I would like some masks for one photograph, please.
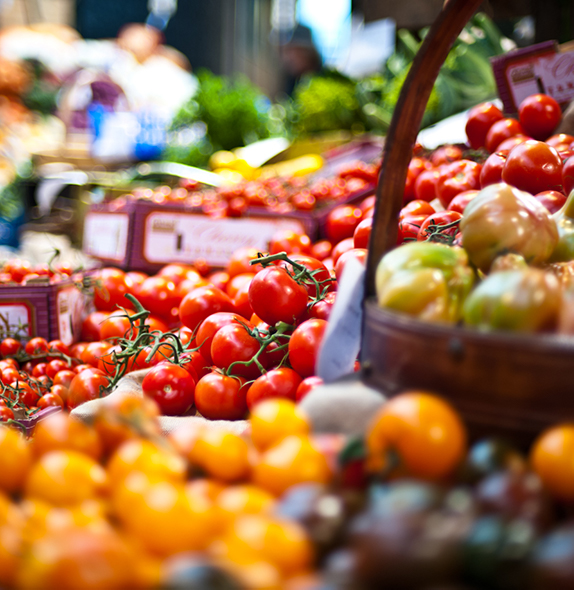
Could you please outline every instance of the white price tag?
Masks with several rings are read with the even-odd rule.
[[[143,253],[144,257],[150,263],[188,262],[200,258],[204,259],[213,266],[225,266],[232,255],[237,249],[244,247],[253,247],[262,251],[266,250],[270,238],[280,229],[289,229],[304,233],[303,223],[293,219],[257,218],[213,219],[204,215],[166,212],[153,212],[146,217]]]
[[[355,259],[351,258],[347,263],[339,284],[335,301],[317,360],[316,373],[327,383],[333,382],[343,376],[353,372],[354,364],[360,349],[361,341],[362,313],[362,304],[364,289],[365,266]]]
[[[84,224],[83,251],[88,254],[100,258],[119,261],[124,259],[126,255],[128,231],[129,229],[129,215],[125,213],[111,213],[89,212],[86,216]]]

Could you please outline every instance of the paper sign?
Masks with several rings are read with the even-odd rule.
[[[344,272],[339,282],[337,294],[319,354],[316,369],[317,375],[323,379],[325,383],[330,383],[354,371],[354,364],[360,349],[361,341],[362,315],[362,303],[364,291],[365,266],[355,259],[351,258],[346,264]]]
[[[86,216],[84,226],[83,251],[88,254],[100,258],[110,260],[121,261],[125,258],[126,254],[129,225],[129,216],[125,213],[111,213],[89,212]]]
[[[10,332],[14,331],[15,332],[19,326],[27,326],[26,331],[27,335],[32,335],[33,329],[30,310],[28,306],[24,304],[10,303],[0,303],[0,316],[2,316],[0,326],[0,331],[3,332],[7,329],[7,324]],[[24,335],[21,331],[19,335]]]
[[[253,247],[262,251],[266,250],[270,238],[280,229],[288,229],[305,233],[302,223],[294,219],[276,218],[256,218],[214,219],[204,215],[168,212],[153,212],[146,217],[143,255],[148,263],[188,262],[201,258],[214,266],[225,266],[232,255],[237,249],[244,247]]]

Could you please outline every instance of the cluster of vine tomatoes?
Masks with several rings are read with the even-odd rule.
[[[562,117],[559,105],[552,97],[540,94],[528,97],[520,106],[518,119],[505,117],[498,107],[491,103],[484,103],[471,109],[466,125],[469,146],[451,145],[443,146],[427,154],[417,145],[409,165],[404,193],[404,206],[400,213],[398,243],[408,240],[426,240],[435,226],[448,226],[446,233],[456,238],[456,223],[462,216],[467,203],[484,187],[501,181],[530,193],[553,214],[565,204],[566,197],[574,187],[574,136],[563,134],[552,135]]]
[[[17,258],[13,258],[4,262],[0,269],[0,284],[18,283],[23,285],[30,281],[36,280],[44,277],[52,283],[58,282],[74,274],[74,267],[69,263],[57,263],[53,265],[47,263],[43,263],[32,265],[28,260]]]

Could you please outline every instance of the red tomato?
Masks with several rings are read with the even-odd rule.
[[[421,215],[417,216],[407,216],[399,222],[399,228],[397,240],[397,243],[400,244],[407,240],[417,239],[418,234],[420,227],[428,215]]]
[[[497,121],[503,119],[503,115],[499,108],[491,103],[483,103],[476,106],[470,110],[465,129],[469,145],[474,149],[478,149],[485,146],[486,136],[492,125]]]
[[[101,324],[100,331],[100,339],[103,340],[122,338],[127,338],[130,334],[131,324],[129,320],[122,311],[111,313]],[[136,334],[135,329],[131,335],[131,339],[135,338]]]
[[[291,230],[280,230],[273,235],[269,242],[269,254],[275,254],[280,252],[295,253],[309,254],[311,250],[311,241],[309,236],[295,232]]]
[[[399,216],[399,220],[409,216],[417,216],[422,215],[427,216],[432,214],[436,212],[435,210],[429,202],[424,200],[413,200],[401,209]]]
[[[187,278],[187,273],[194,270],[193,266],[185,264],[177,263],[173,263],[165,266],[156,274],[173,282],[177,287],[181,282]]]
[[[22,348],[22,343],[14,338],[5,338],[0,344],[0,353],[4,356],[9,356],[16,355]]]
[[[139,299],[139,289],[144,280],[150,276],[145,273],[134,271],[130,271],[125,274],[125,280],[131,293],[137,298]]]
[[[520,123],[526,132],[534,138],[539,140],[543,140],[549,137],[558,125],[562,117],[561,109],[557,101],[553,98],[544,94],[535,94],[526,98],[520,103],[518,111]]]
[[[308,294],[305,286],[297,283],[283,267],[272,266],[264,269],[256,274],[250,285],[249,292],[249,299],[254,313],[271,326],[280,321],[292,324],[305,312],[308,299]]]
[[[333,246],[330,241],[326,240],[321,240],[312,244],[311,256],[321,261],[330,256]]]
[[[67,406],[72,409],[87,401],[101,397],[105,395],[105,389],[108,384],[108,378],[98,369],[92,368],[84,370],[75,376],[70,385],[68,393]]]
[[[111,343],[103,341],[99,341],[90,343],[81,354],[80,359],[83,363],[97,368],[99,360],[111,347]]]
[[[45,373],[50,379],[54,379],[57,373],[64,370],[68,370],[71,366],[67,362],[61,359],[54,359],[49,362],[46,366]]]
[[[177,316],[177,309],[181,301],[179,294],[173,281],[166,277],[160,276],[154,276],[147,279],[139,286],[139,300],[142,305],[153,314],[171,321]]]
[[[161,362],[150,369],[142,381],[142,389],[144,394],[156,401],[163,415],[183,415],[193,406],[196,383],[190,373],[184,367],[167,362]]]
[[[217,271],[210,274],[206,279],[208,282],[210,284],[225,292],[230,279],[230,277],[228,273],[224,271]]]
[[[433,227],[437,229],[448,224],[450,224],[462,218],[461,213],[454,211],[450,211],[446,211],[438,212],[428,217],[423,223],[420,228],[417,238],[418,241],[424,241],[428,239],[430,232]],[[452,227],[443,231],[444,235],[454,236],[459,232],[458,225]]]
[[[201,322],[213,313],[220,312],[236,312],[232,301],[226,293],[213,286],[205,286],[193,290],[184,297],[179,307],[179,312],[180,318],[184,326],[194,331]]]
[[[7,261],[4,265],[4,271],[10,274],[15,282],[21,282],[26,275],[32,272],[32,268],[30,263],[28,261],[19,259],[12,259]]]
[[[359,204],[359,208],[363,211],[363,216],[366,216],[367,212],[374,209],[376,201],[376,195],[372,195],[367,197]],[[430,162],[429,165],[430,167]]]
[[[206,418],[212,420],[239,420],[244,418],[247,412],[246,396],[249,387],[242,378],[227,376],[214,371],[201,378],[196,385],[195,394],[195,403],[197,411]]]
[[[260,351],[260,344],[257,339],[250,335],[245,327],[239,324],[233,323],[224,326],[217,331],[213,338],[211,348],[211,357],[215,366],[222,369],[229,369],[233,363],[240,362],[249,362]],[[232,374],[252,379],[257,377],[262,373],[255,362],[247,365],[241,364],[234,365],[231,369]],[[267,357],[262,353],[258,359],[261,365],[265,368],[267,365]]]
[[[357,248],[368,248],[373,223],[372,218],[364,218],[359,224],[355,230],[353,237],[354,247]]]
[[[292,369],[285,367],[281,367],[269,371],[255,380],[250,387],[246,397],[247,405],[250,411],[261,401],[272,398],[285,398],[295,401],[297,389],[302,380],[299,374]]]
[[[249,298],[249,294],[250,282],[243,285],[239,290],[233,300],[233,303],[238,313],[244,318],[250,318],[253,312]]]
[[[495,152],[511,151],[514,147],[532,139],[531,137],[524,135],[520,134],[511,137],[501,142],[497,147]]]
[[[200,379],[210,372],[210,364],[198,351],[188,351],[180,356],[180,360],[186,370],[189,366],[193,370],[192,375],[195,374]]]
[[[495,184],[502,181],[502,170],[505,164],[509,152],[507,150],[503,151],[498,151],[490,155],[484,163],[481,170],[480,179],[480,187],[483,188],[491,184]]]
[[[435,168],[443,164],[451,163],[462,159],[463,155],[463,151],[460,147],[451,145],[445,145],[447,146],[442,146],[434,150],[430,157],[430,161]]]
[[[485,142],[485,146],[488,151],[491,152],[497,151],[498,146],[505,140],[516,135],[526,135],[523,128],[516,119],[508,118],[498,120],[493,124],[487,134]]]
[[[550,190],[548,191],[544,191],[535,195],[534,195],[537,200],[542,203],[551,214],[554,214],[562,208],[566,201],[567,197],[563,193],[556,191]]]
[[[53,381],[54,385],[61,385],[68,389],[73,379],[76,375],[75,371],[69,369],[65,369],[60,371],[54,376]]]
[[[331,257],[333,261],[333,264],[335,264],[342,254],[354,248],[354,238],[347,238],[335,245],[332,251]]]
[[[509,153],[502,172],[502,180],[507,183],[520,189],[535,194],[547,190],[562,190],[562,161],[555,149],[540,141],[530,140],[513,148]]]
[[[20,374],[18,370],[12,367],[4,368],[3,367],[0,379],[5,385],[8,385],[14,381],[20,379]]]
[[[130,287],[126,281],[126,277],[124,272],[116,268],[104,268],[99,271],[96,276],[96,287],[94,293],[94,305],[98,311],[113,311],[120,307],[132,308],[132,304],[125,298],[125,294],[130,293]]]
[[[549,145],[555,148],[558,152],[568,150],[570,146],[574,141],[574,136],[568,134],[560,133],[562,134],[553,135],[544,141]]]
[[[310,319],[299,325],[292,334],[288,347],[290,364],[299,375],[304,378],[314,375],[317,358],[319,350],[327,325],[326,321],[319,319]]]
[[[481,165],[475,162],[468,160],[460,160],[441,167],[440,174],[436,186],[436,195],[445,209],[454,197],[462,192],[469,190],[475,190],[480,188],[480,179]]]
[[[317,376],[312,376],[306,378],[302,380],[297,389],[296,394],[296,402],[299,402],[314,389],[321,385],[324,383],[323,379]]]
[[[423,171],[416,179],[414,189],[415,197],[417,200],[421,200],[429,202],[436,198],[436,186],[440,173],[436,167],[432,169]]]
[[[416,180],[421,173],[426,170],[432,168],[432,164],[427,159],[419,157],[413,157],[410,162],[408,167],[403,202],[406,203],[415,199],[415,194],[414,187]],[[365,214],[365,209],[361,206],[364,212]],[[374,208],[374,202],[372,206]]]
[[[256,273],[263,268],[258,264],[254,265],[250,265],[251,261],[257,258],[258,252],[257,248],[248,247],[237,249],[233,254],[232,254],[225,269],[229,276],[234,278],[237,274],[250,273]]]
[[[244,284],[249,283],[255,275],[255,273],[242,273],[232,278],[228,283],[226,287],[226,292],[232,300],[237,294],[239,290]]]
[[[226,325],[233,323],[245,323],[251,327],[251,325],[246,319],[235,313],[225,312],[217,312],[207,317],[199,326],[195,337],[198,348],[198,352],[203,356],[208,364],[212,364],[211,350],[211,346],[214,335],[219,329]]]
[[[37,403],[37,407],[43,409],[49,407],[59,407],[64,408],[64,402],[60,396],[55,393],[51,392],[45,394],[39,398]]]
[[[562,179],[564,192],[569,195],[574,188],[574,157],[570,157],[564,162],[562,170]]]
[[[348,264],[349,260],[354,259],[361,263],[364,267],[365,266],[368,253],[367,249],[357,248],[353,248],[340,256],[335,265],[335,275],[338,281],[340,280],[343,274],[346,265]]]
[[[6,422],[9,420],[13,420],[15,416],[14,415],[13,410],[4,405],[0,405],[0,421],[2,422]]]
[[[334,290],[335,286],[332,280],[331,274],[322,262],[310,256],[299,254],[294,254],[289,256],[290,260],[305,267],[312,274],[314,279],[319,283],[319,290],[325,289],[328,291]],[[309,296],[312,297],[317,297],[317,289],[314,283],[305,285]],[[292,274],[296,273],[297,269],[287,262],[281,261],[279,265],[284,267]]]
[[[346,238],[350,238],[353,236],[355,229],[362,219],[363,213],[361,209],[352,205],[341,205],[332,210],[327,217],[325,229],[327,238],[334,244],[335,244]]]
[[[48,348],[49,352],[54,352],[61,353],[65,355],[70,356],[71,355],[69,347],[61,340],[53,340],[48,343]],[[58,358],[58,356],[47,356],[48,360],[53,360],[54,358]]]
[[[330,315],[336,299],[336,292],[328,292],[325,297],[317,302],[309,309],[307,314],[308,318],[317,318],[325,320],[329,319]]]
[[[11,383],[10,387],[18,391],[18,400],[28,407],[35,407],[37,403],[41,396],[37,388],[32,388],[28,382],[19,380]]]
[[[97,311],[89,314],[88,315],[83,322],[80,336],[83,341],[90,342],[101,340],[101,330],[102,322],[110,315],[110,311]]]
[[[30,355],[34,355],[43,354],[48,352],[48,343],[45,338],[36,337],[31,339],[27,342],[25,346],[25,350],[26,354]]]
[[[478,194],[479,190],[468,190],[470,191],[465,191],[454,197],[447,208],[447,210],[451,211],[455,211],[459,213],[463,214],[464,210],[470,201]]]

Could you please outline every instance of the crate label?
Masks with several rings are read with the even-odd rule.
[[[269,240],[277,230],[286,229],[306,233],[303,224],[297,220],[285,218],[257,218],[213,219],[203,215],[166,212],[153,212],[148,215],[145,223],[143,256],[148,263],[188,262],[201,258],[214,266],[225,266],[233,253],[240,247],[253,247],[265,252]]]
[[[83,249],[86,253],[96,257],[108,260],[122,261],[126,257],[128,232],[129,228],[129,215],[125,213],[112,213],[88,212],[85,219],[84,226]]]
[[[25,304],[11,303],[0,303],[0,334],[10,333],[11,334],[17,334],[21,336],[28,335],[32,336],[33,330],[31,312],[30,308]],[[20,328],[24,326],[26,328]]]
[[[81,327],[82,312],[84,308],[84,296],[77,287],[73,286],[58,292],[56,300],[56,306],[58,317],[58,323],[59,337],[67,346],[73,343],[78,339],[74,336],[79,335]]]

